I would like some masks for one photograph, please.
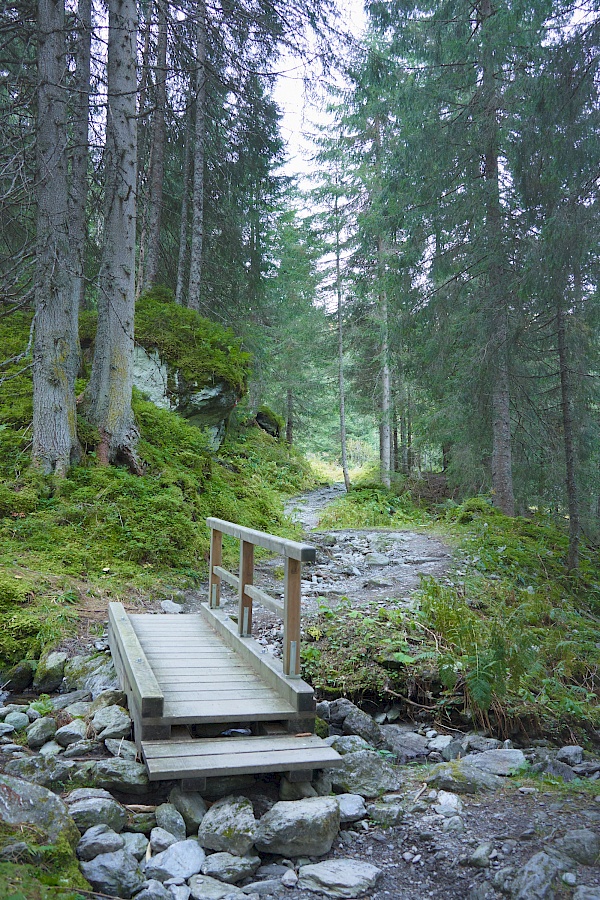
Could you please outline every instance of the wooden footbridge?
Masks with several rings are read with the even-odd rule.
[[[341,757],[314,734],[315,704],[313,689],[300,678],[300,642],[301,564],[315,559],[315,548],[214,518],[206,520],[211,530],[209,597],[197,614],[131,614],[119,603],[109,604],[109,644],[134,722],[135,741],[148,770],[150,780],[180,779],[186,787],[201,789],[208,777],[275,772],[286,773],[292,781],[311,780],[312,770],[339,765]],[[273,658],[252,636],[253,601],[284,617],[283,661]],[[255,545],[281,555],[284,560],[284,598],[283,603],[254,585],[254,550]],[[222,566],[223,534],[240,540],[239,575],[233,574]],[[229,617],[219,605],[222,580],[238,590],[237,621]]]

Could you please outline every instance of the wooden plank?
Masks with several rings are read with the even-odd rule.
[[[290,557],[302,561],[314,561],[316,557],[316,549],[311,545],[280,538],[273,535],[242,526],[213,517],[209,517],[206,521],[209,528],[217,530],[223,533],[272,551],[286,557]]]
[[[216,702],[208,701],[186,701],[164,702],[163,720],[171,724],[184,722],[188,724],[195,724],[205,722],[215,723],[226,722],[238,722],[266,720],[288,717],[295,712],[285,701],[270,698],[265,700],[246,701],[242,700],[227,700]]]
[[[245,591],[251,599],[260,603],[274,613],[282,615],[284,610],[284,604],[280,601],[272,597],[267,593],[256,587],[247,585]]]
[[[288,679],[283,675],[282,661],[263,652],[264,648],[252,638],[241,638],[237,633],[237,627],[222,609],[212,610],[205,604],[201,604],[200,612],[228,645],[234,649],[241,663],[251,666],[257,674],[291,704],[297,711],[314,718],[315,704],[313,688],[301,679]]]
[[[269,772],[302,770],[338,766],[341,761],[337,753],[329,747],[313,751],[301,750],[284,750],[271,753],[265,750],[246,754],[220,754],[196,759],[192,757],[173,757],[166,759],[155,759],[145,756],[150,780],[184,777],[212,777],[223,774],[257,774]]]
[[[244,700],[253,703],[256,699],[261,700],[269,700],[273,698],[273,692],[265,686],[246,689],[239,685],[226,690],[215,689],[207,687],[203,695],[197,692],[190,692],[191,696],[178,690],[173,692],[165,692],[165,702],[171,705],[175,703],[184,703],[188,704],[198,702],[208,702]]]
[[[210,536],[209,589],[209,596],[208,600],[210,608],[217,608],[220,604],[220,592],[221,578],[217,571],[221,566],[222,558],[222,532],[217,530],[211,529]]]
[[[254,570],[254,544],[243,540],[240,543],[240,564],[239,569],[240,573],[238,595],[238,633],[245,637],[251,635],[252,631],[252,600],[246,589],[253,584]]]
[[[262,750],[275,751],[288,749],[299,750],[311,750],[318,747],[328,747],[316,734],[309,737],[295,737],[288,734],[278,736],[236,736],[184,741],[172,739],[168,741],[144,742],[145,752],[153,758],[164,758],[180,756],[194,756],[198,757],[222,753],[241,754]]]
[[[109,606],[109,645],[117,650],[127,676],[128,681],[135,698],[135,706],[139,709],[142,716],[161,716],[163,708],[163,695],[131,623],[124,608],[121,603],[111,602]]]
[[[234,574],[230,572],[226,569],[220,566],[214,566],[214,575],[227,583],[237,590],[239,587],[239,578]]]
[[[284,565],[284,631],[283,654],[283,674],[295,678],[300,676],[300,638],[301,632],[300,627],[301,605],[301,563],[295,559],[286,558]]]

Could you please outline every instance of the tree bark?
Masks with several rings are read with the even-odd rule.
[[[69,229],[68,160],[67,140],[65,19],[64,0],[38,0],[38,58],[36,176],[37,191],[36,304],[33,361],[33,428],[32,461],[45,473],[63,476],[80,454],[75,401],[75,380],[78,364],[77,320],[78,310],[70,274],[71,245]]]
[[[340,230],[338,196],[336,191],[334,202],[335,228],[336,280],[337,308],[338,348],[338,375],[340,430],[341,448],[341,458],[344,482],[347,493],[351,486],[348,468],[345,399],[343,324],[342,297],[341,269],[340,260],[341,255],[340,240]]]
[[[379,307],[382,333],[381,340],[381,466],[381,481],[388,490],[391,486],[391,464],[392,460],[391,431],[392,398],[390,365],[389,360],[389,333],[387,292],[382,285],[379,294]],[[378,237],[378,262],[381,277],[383,267],[383,238]]]
[[[70,217],[72,260],[71,264],[74,296],[74,301],[80,307],[85,307],[85,254],[87,238],[88,134],[91,61],[92,0],[78,0],[77,15],[77,43],[72,122],[71,176],[70,183]]]
[[[293,443],[293,438],[294,422],[293,418],[294,414],[293,405],[293,393],[291,388],[287,388],[286,407],[286,441],[290,447]]]
[[[158,34],[155,73],[155,105],[152,123],[150,162],[148,180],[147,245],[143,283],[144,290],[150,289],[156,282],[159,261],[161,216],[164,174],[164,157],[166,130],[165,118],[166,114],[167,48],[168,16],[168,0],[158,0]]]
[[[574,433],[574,425],[572,405],[572,391],[571,387],[566,330],[565,315],[559,300],[557,307],[557,344],[561,390],[561,404],[566,472],[566,486],[569,517],[569,546],[567,563],[569,571],[578,568],[580,533],[581,533],[579,503],[576,473],[576,457]]]
[[[186,268],[189,206],[189,190],[191,159],[191,118],[191,102],[186,113],[185,144],[182,183],[182,193],[179,240],[177,275],[175,302],[180,305],[184,305],[184,289]]]
[[[192,228],[190,258],[190,269],[188,293],[188,306],[196,310],[200,310],[200,295],[202,283],[202,265],[204,226],[204,178],[205,144],[206,58],[206,9],[205,0],[198,0],[196,8],[197,22],[196,45],[196,87],[195,110],[196,114],[194,156],[194,167],[192,213]]]
[[[92,372],[86,395],[86,410],[91,421],[98,426],[101,436],[98,457],[100,463],[105,464],[122,459],[135,471],[139,471],[136,455],[138,434],[131,406],[133,375],[135,280],[137,119],[136,114],[136,45],[137,13],[135,0],[109,0],[108,67],[108,101],[105,164],[105,209],[104,242],[98,289],[98,323]]]

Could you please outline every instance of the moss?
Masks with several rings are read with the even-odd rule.
[[[324,739],[329,737],[329,727],[326,721],[316,716],[315,723],[315,734],[319,737]]]
[[[0,848],[10,853],[10,848],[14,846],[14,858],[10,861],[0,863],[0,897],[10,900],[45,900],[49,898],[59,897],[75,900],[81,896],[76,889],[89,890],[90,886],[81,873],[72,845],[66,836],[51,844],[46,842],[44,834],[34,826],[24,825],[14,828],[3,823],[0,826]]]

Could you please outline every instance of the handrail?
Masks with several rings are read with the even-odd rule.
[[[238,588],[238,634],[243,637],[251,637],[253,600],[261,603],[274,612],[281,612],[284,623],[283,660],[283,674],[290,678],[300,678],[301,565],[302,561],[315,561],[316,549],[311,545],[285,539],[210,516],[206,521],[210,529],[210,553],[209,608],[217,608],[220,604],[220,589],[222,580]],[[254,577],[254,546],[259,546],[284,556],[284,604],[253,585]],[[240,563],[238,577],[222,567],[222,541],[223,533],[240,540]]]

